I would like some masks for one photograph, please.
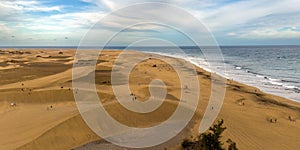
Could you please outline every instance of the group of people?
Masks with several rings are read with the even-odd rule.
[[[32,91],[33,90],[29,88],[29,89],[26,88],[21,88],[21,91],[25,92],[26,90],[30,91],[27,93],[30,95]],[[21,86],[23,87],[24,85],[24,83],[22,83]]]
[[[269,119],[270,123],[277,123],[277,118],[271,118]]]
[[[277,123],[278,119],[277,121],[277,118],[271,118],[273,117],[269,118],[270,123]],[[288,120],[294,122],[297,120],[292,117],[292,116],[288,116]]]
[[[130,96],[132,96],[132,101],[133,101],[137,100],[137,96],[136,98],[135,94],[131,93]]]

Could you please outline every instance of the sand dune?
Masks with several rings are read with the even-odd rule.
[[[73,95],[78,89],[72,88],[72,63],[74,54],[74,50],[60,50],[28,49],[21,54],[11,50],[0,54],[1,62],[0,74],[1,78],[0,87],[0,149],[94,149],[103,146],[122,149],[104,141],[89,129],[78,112]],[[226,93],[224,103],[218,118],[224,118],[227,129],[224,134],[224,139],[230,138],[235,141],[240,149],[297,149],[300,145],[299,139],[300,125],[300,104],[283,98],[263,93],[258,89],[232,81],[227,80]],[[146,101],[150,96],[148,84],[154,79],[159,79],[165,82],[167,89],[167,97],[161,106],[153,112],[145,114],[135,113],[126,109],[116,101],[111,85],[111,74],[112,66],[120,51],[105,51],[100,56],[95,73],[95,81],[98,95],[105,108],[111,116],[121,123],[133,127],[149,127],[157,125],[170,117],[178,105],[182,90],[179,79],[174,69],[164,62],[156,59],[148,59],[140,63],[132,70],[129,78],[130,88],[139,101]],[[200,87],[199,104],[195,115],[187,127],[176,137],[164,144],[149,149],[178,149],[182,140],[187,137],[195,136],[209,99],[211,89],[210,74],[197,67],[197,71]],[[154,54],[146,54],[130,51],[130,55],[135,56],[142,55],[151,58]],[[186,63],[182,60],[173,59],[172,63]],[[91,72],[83,72],[78,78],[83,78]],[[13,66],[6,61],[15,59],[19,61],[13,61]],[[269,119],[277,119],[276,123],[271,123]],[[114,67],[122,67],[122,62]],[[17,106],[9,106],[14,102]],[[120,80],[120,85],[124,84]],[[289,116],[293,117],[292,121]]]

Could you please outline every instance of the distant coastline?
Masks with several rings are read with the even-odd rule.
[[[38,48],[55,49],[59,48],[66,49],[76,49],[80,47],[78,46],[0,46],[0,48],[17,48],[21,49],[34,48]],[[300,47],[300,45],[219,45],[220,48],[233,47],[283,47],[287,46],[292,47]],[[132,48],[166,48],[171,46],[135,46],[133,47],[129,47]],[[125,49],[128,47],[126,46],[106,46],[103,48],[108,49],[115,49],[120,50]],[[104,47],[102,46],[79,46],[82,48],[94,49],[95,48]],[[179,46],[177,47],[184,48],[198,48],[198,46],[183,46]],[[200,47],[214,47],[216,46],[212,46],[206,45],[208,46],[199,46]]]

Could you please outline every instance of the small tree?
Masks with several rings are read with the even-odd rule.
[[[227,127],[223,127],[223,123],[224,123],[223,119],[221,120],[219,120],[217,124],[215,124],[211,127],[209,128],[209,132],[207,133],[203,133],[202,136],[202,140],[205,146],[208,150],[223,150],[222,146],[223,144],[220,140],[222,134],[226,128]]]
[[[208,132],[199,135],[197,139],[193,141],[186,139],[183,141],[182,145],[182,149],[187,150],[224,150],[223,145],[224,144],[220,141],[221,135],[226,129],[226,127],[223,127],[224,120],[222,119],[215,124],[211,127],[209,128]],[[234,142],[230,139],[229,139],[226,141],[229,145],[228,150],[238,150],[236,146],[236,143]]]

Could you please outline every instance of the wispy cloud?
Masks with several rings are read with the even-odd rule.
[[[56,11],[61,11],[62,6],[54,6],[48,7],[43,5],[41,2],[37,1],[14,1],[2,0],[0,4],[1,9],[2,8],[9,9],[16,11],[39,11],[43,12]]]
[[[294,39],[294,41],[300,40],[300,9],[299,0],[276,0],[272,1],[266,0],[168,0],[153,0],[155,1],[146,0],[72,0],[64,2],[55,0],[51,1],[26,0],[2,0],[0,3],[0,33],[2,37],[10,37],[13,35],[18,35],[13,39],[0,40],[2,45],[13,40],[12,44],[17,44],[19,39],[23,43],[34,44],[35,40],[43,41],[42,43],[47,43],[47,40],[51,40],[56,39],[54,44],[65,44],[76,45],[88,29],[106,15],[121,8],[134,4],[148,2],[156,2],[167,3],[182,8],[190,13],[206,25],[215,36],[220,44],[239,44],[240,39],[249,44],[261,43],[265,40],[280,39]],[[172,23],[178,23],[183,27],[192,30],[196,27],[191,24],[188,19],[173,12],[165,13],[164,7],[158,8],[139,9],[134,10],[115,16],[101,24],[99,28],[108,32],[112,32],[127,23],[142,20],[141,16],[152,14],[159,19],[165,19]],[[153,25],[145,25],[143,26],[135,26],[128,30],[128,37],[135,35],[138,37],[148,37],[152,34],[158,35],[154,32],[165,32],[164,28]],[[130,17],[131,13],[140,14],[141,17],[134,18]],[[285,40],[283,44],[300,44],[298,43],[285,43],[289,40]],[[172,34],[161,35],[161,36],[170,35],[171,39]],[[68,40],[63,38],[67,36]]]

